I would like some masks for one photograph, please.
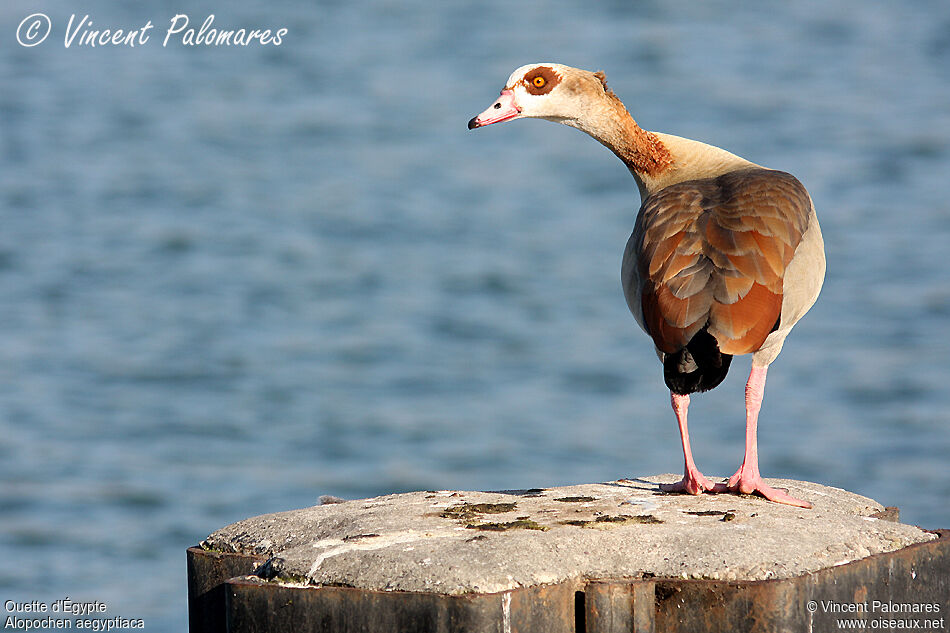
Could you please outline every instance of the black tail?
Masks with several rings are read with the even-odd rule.
[[[667,354],[664,360],[664,377],[666,384],[673,393],[682,395],[709,390],[719,385],[726,376],[732,359],[732,355],[721,353],[716,340],[704,326],[689,342],[686,347],[672,354]]]

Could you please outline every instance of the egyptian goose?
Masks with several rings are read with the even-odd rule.
[[[712,145],[640,128],[606,83],[605,75],[553,63],[537,63],[514,70],[496,102],[468,123],[469,129],[520,118],[541,118],[578,128],[606,146],[624,162],[637,182],[642,203],[622,260],[622,284],[628,306],[641,327],[653,338],[682,438],[686,474],[680,482],[661,486],[666,492],[721,492],[758,493],[772,501],[808,508],[811,504],[765,484],[759,472],[756,429],[769,364],[777,357],[790,330],[816,301],[824,278],[825,261],[822,237],[811,198],[800,182],[788,173],[767,169]],[[687,427],[688,394],[714,389],[725,377],[733,356],[752,353],[752,365],[745,391],[746,437],[744,463],[726,483],[713,483],[698,470],[692,458]]]

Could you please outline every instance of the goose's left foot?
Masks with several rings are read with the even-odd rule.
[[[717,493],[728,492],[734,492],[744,494],[750,494],[757,493],[769,500],[775,502],[803,508],[812,508],[812,503],[792,497],[786,491],[768,486],[764,481],[756,469],[748,468],[744,465],[725,483],[716,484],[712,491]]]

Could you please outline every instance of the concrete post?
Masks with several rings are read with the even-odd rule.
[[[930,532],[897,522],[896,511],[853,493],[806,482],[773,480],[768,483],[814,503],[814,509],[791,508],[749,496],[664,494],[656,484],[677,479],[670,475],[557,488],[493,492],[427,491],[343,502],[252,518],[220,529],[188,552],[190,631],[241,633],[287,630],[348,633],[376,631],[569,633],[837,630],[841,618],[861,618],[867,628],[893,628],[899,618],[906,628],[946,629],[950,604],[950,532]]]

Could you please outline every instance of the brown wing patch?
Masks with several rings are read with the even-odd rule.
[[[794,177],[783,172],[754,168],[730,173],[716,178],[679,183],[651,195],[642,205],[634,232],[644,323],[659,349],[670,354],[682,348],[701,329],[707,326],[724,353],[743,354],[758,350],[781,316],[784,274],[807,226],[811,205],[806,191]]]
[[[755,241],[754,249],[758,252],[760,259],[765,261],[769,268],[773,277],[780,277],[783,275],[786,263],[786,259],[789,259],[795,250],[775,239],[754,231],[746,233]]]
[[[701,319],[711,308],[702,293],[697,293],[682,298],[678,297],[673,293],[668,284],[662,284],[656,288],[654,295],[660,312],[668,324],[680,329],[686,329]]]
[[[748,293],[736,302],[730,304],[717,302],[713,302],[709,316],[709,333],[718,340],[721,352],[735,355],[750,353],[757,350],[771,331],[780,313],[783,295],[774,293],[761,284],[753,283]]]
[[[733,271],[733,274],[722,274],[721,277],[722,286],[714,292],[714,299],[720,303],[729,304],[734,303],[747,294],[755,283],[753,279]]]
[[[684,234],[680,232],[672,235],[657,244],[650,259],[649,272],[651,276],[658,274],[661,270],[665,270],[669,261],[676,251],[677,248],[684,238]]]
[[[688,311],[688,306],[671,302],[669,290],[663,286],[657,287],[649,282],[644,286],[641,296],[641,304],[648,330],[658,348],[667,353],[673,353],[686,345],[689,341],[702,327],[703,323],[702,319],[694,319],[693,323],[688,323],[683,327],[679,327],[673,324],[668,316],[681,322]]]

